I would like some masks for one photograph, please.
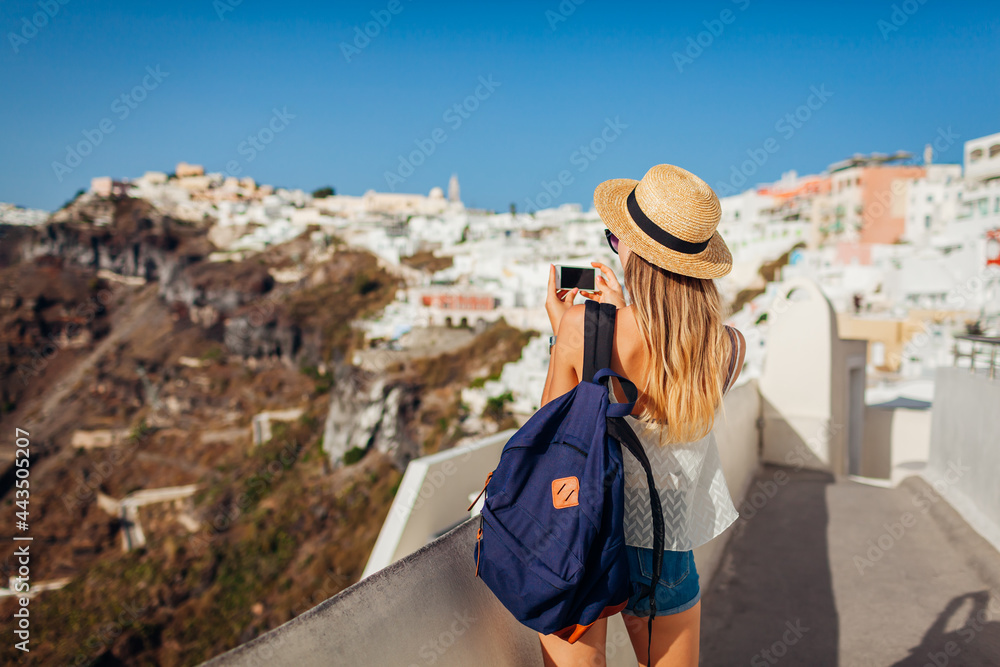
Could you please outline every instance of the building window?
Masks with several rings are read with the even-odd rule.
[[[995,144],[989,147],[989,158],[993,158],[1000,154],[1000,144]]]
[[[994,212],[999,213],[1000,213],[1000,197],[995,198]]]
[[[972,151],[971,152],[969,157],[971,162],[975,162],[982,158],[984,153],[983,149],[979,148]]]
[[[931,216],[927,215],[926,217],[925,215],[925,229],[930,229],[931,223]]]

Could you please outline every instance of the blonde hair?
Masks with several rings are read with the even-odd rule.
[[[716,410],[721,404],[731,350],[722,340],[728,337],[724,331],[721,298],[713,280],[689,277],[660,268],[632,252],[625,266],[624,283],[631,297],[635,317],[647,355],[642,374],[646,384],[635,383],[645,398],[645,407],[637,418],[646,429],[659,427],[659,445],[697,441],[705,437],[713,428]]]

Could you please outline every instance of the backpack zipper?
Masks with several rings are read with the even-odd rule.
[[[492,476],[493,472],[491,471],[487,476],[486,480],[484,484],[483,488],[467,509],[467,511],[471,511],[473,507],[478,501],[485,491]],[[481,534],[481,527],[480,532]]]

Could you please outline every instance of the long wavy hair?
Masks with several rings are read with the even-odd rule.
[[[659,427],[659,445],[696,441],[706,436],[714,426],[715,414],[720,405],[731,352],[724,326],[721,299],[713,279],[694,278],[662,269],[632,252],[624,268],[624,283],[631,297],[634,312],[646,352],[645,383],[639,390],[645,397],[645,407],[637,418],[646,429]]]

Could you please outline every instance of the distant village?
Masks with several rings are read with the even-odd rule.
[[[728,322],[742,330],[750,345],[741,382],[760,375],[767,339],[766,312],[784,280],[802,276],[816,281],[833,305],[841,337],[869,340],[867,403],[901,399],[928,404],[933,394],[933,367],[952,364],[957,334],[997,333],[1000,310],[1000,133],[964,142],[963,164],[935,164],[933,144],[928,144],[920,161],[908,153],[857,155],[829,166],[822,174],[803,175],[789,170],[777,182],[757,185],[721,199],[723,219],[719,229],[734,254],[733,272],[717,281],[724,298],[736,308]],[[133,197],[145,199],[167,216],[209,226],[213,261],[239,260],[307,233],[311,242],[325,248],[334,237],[349,246],[369,249],[388,268],[406,279],[406,286],[377,320],[363,322],[368,338],[385,342],[392,350],[404,349],[413,329],[436,326],[479,328],[502,317],[513,326],[547,332],[548,322],[543,309],[549,263],[588,267],[595,259],[613,268],[621,279],[621,265],[606,243],[599,214],[572,203],[528,213],[469,210],[462,203],[457,175],[452,177],[446,192],[437,186],[426,195],[368,192],[361,196],[283,189],[205,171],[201,165],[179,163],[172,174],[151,171],[136,179],[94,178],[83,198]],[[492,396],[511,391],[514,412],[530,413],[537,407],[547,369],[547,336],[533,338],[519,362],[508,364],[501,375],[465,392],[463,399],[475,409]],[[0,223],[26,225],[60,221],[60,215],[0,204]],[[401,261],[420,253],[452,259],[448,268],[422,272]],[[293,267],[277,281],[301,279]]]

